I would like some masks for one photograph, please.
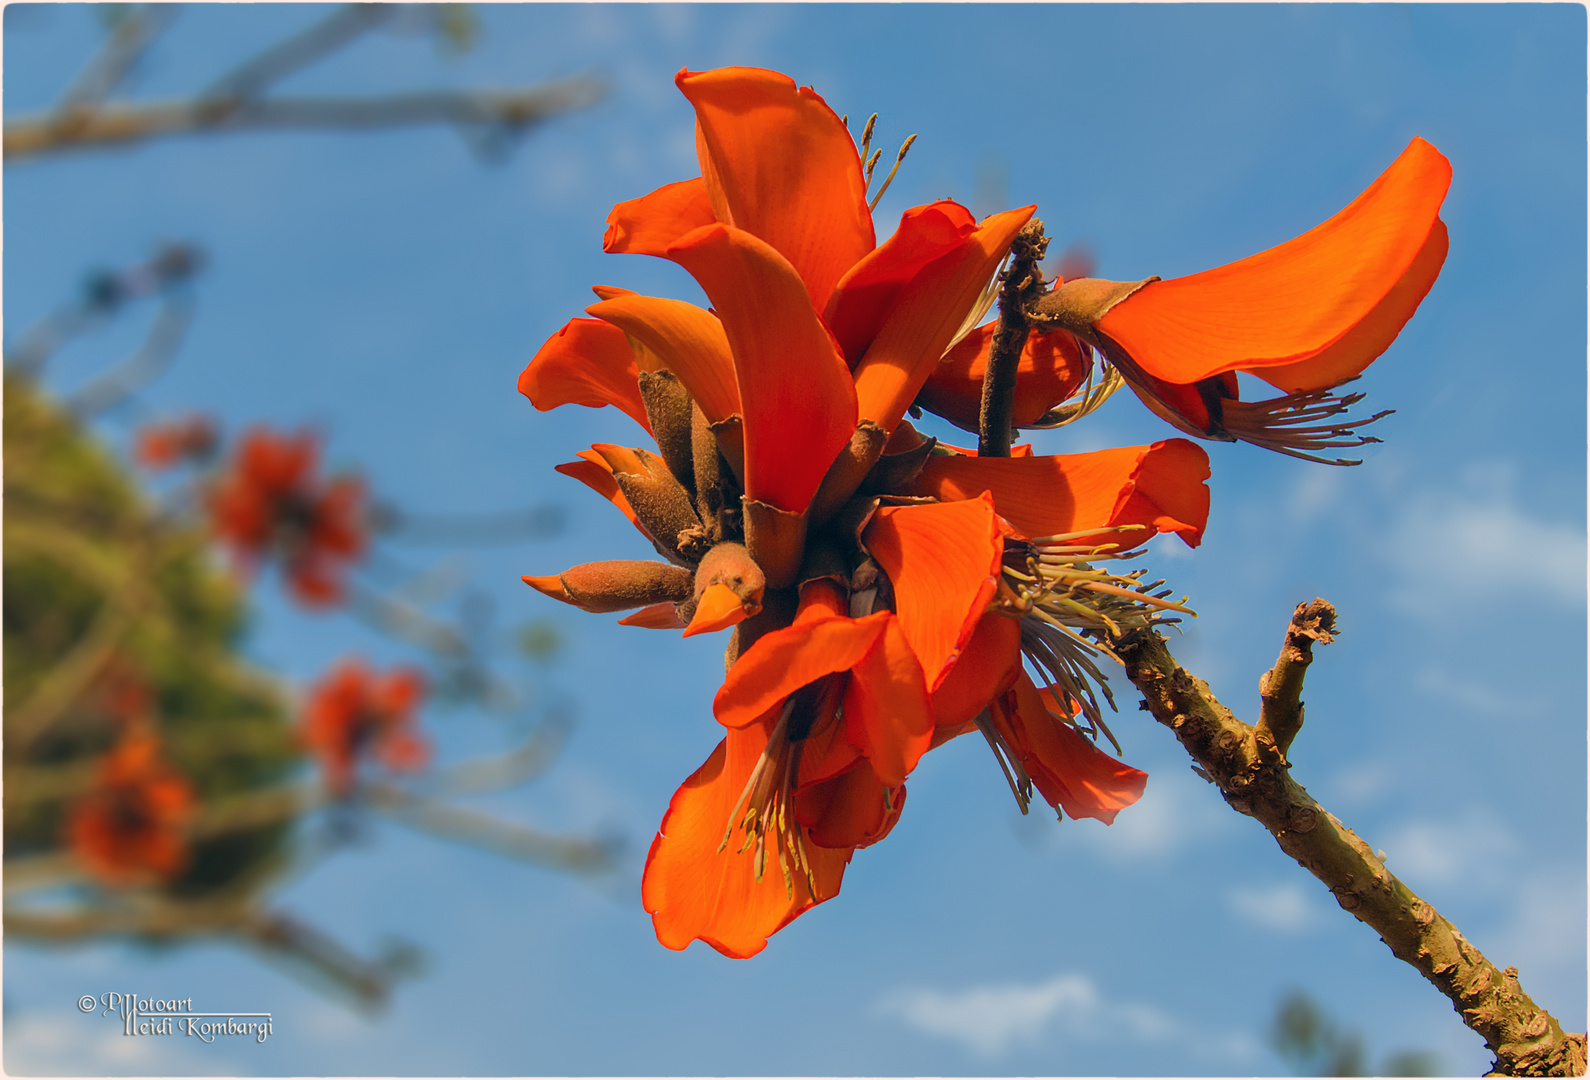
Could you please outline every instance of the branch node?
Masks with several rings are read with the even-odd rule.
[[[1336,613],[1334,607],[1322,598],[1309,603],[1299,603],[1294,610],[1277,663],[1261,677],[1260,690],[1262,705],[1256,733],[1260,754],[1267,764],[1284,763],[1291,744],[1304,723],[1304,708],[1300,697],[1305,673],[1313,658],[1312,651],[1314,643],[1329,644],[1334,640],[1336,629]]]

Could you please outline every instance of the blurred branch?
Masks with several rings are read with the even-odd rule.
[[[62,401],[64,410],[77,417],[92,417],[121,403],[162,372],[180,347],[192,320],[192,307],[184,299],[172,298],[163,305],[139,349]]]
[[[55,110],[56,123],[66,130],[89,115],[126,77],[159,35],[171,24],[180,8],[173,4],[145,4],[134,7],[129,5],[117,20],[104,47],[84,68],[64,93]]]
[[[343,6],[310,27],[262,51],[218,79],[200,95],[201,101],[222,115],[228,114],[272,84],[342,48],[390,18],[394,9],[387,4],[367,3],[351,3]]]
[[[1283,850],[1327,885],[1341,906],[1378,932],[1397,957],[1411,965],[1452,1001],[1466,1025],[1482,1036],[1496,1057],[1495,1070],[1504,1075],[1582,1075],[1586,1067],[1585,1035],[1565,1033],[1556,1019],[1535,1004],[1519,985],[1516,968],[1497,969],[1447,920],[1389,871],[1366,843],[1322,808],[1289,774],[1290,766],[1275,736],[1285,727],[1272,720],[1268,738],[1236,717],[1213,696],[1206,683],[1191,676],[1170,655],[1163,637],[1149,629],[1125,634],[1112,645],[1155,719],[1172,729],[1205,777],[1218,785],[1229,806],[1263,823]],[[1265,680],[1276,700],[1265,707],[1278,708],[1301,695],[1302,667],[1284,655]],[[1334,610],[1323,601],[1300,605],[1288,630],[1287,649],[1298,635],[1334,625]],[[1295,718],[1301,722],[1300,700]]]
[[[350,993],[364,1005],[381,1004],[389,991],[395,975],[387,965],[364,960],[321,931],[289,915],[261,911],[247,902],[230,899],[182,902],[152,894],[122,894],[123,905],[78,908],[62,911],[44,911],[7,907],[4,926],[8,935],[63,943],[108,936],[125,936],[143,940],[163,940],[227,935],[258,946],[274,958],[291,960],[297,968]]]
[[[471,759],[450,766],[437,777],[429,789],[438,796],[480,794],[512,787],[538,776],[553,764],[567,741],[570,723],[560,715],[555,715],[539,726],[523,744],[505,754]]]
[[[504,822],[483,813],[463,809],[424,798],[393,785],[376,783],[365,788],[371,805],[385,812],[396,821],[444,838],[455,840],[530,862],[583,872],[598,873],[611,869],[614,841],[576,839],[551,835],[525,826]]]
[[[19,520],[14,513],[7,518],[4,543],[11,548],[33,551],[69,562],[99,580],[106,593],[105,602],[90,627],[25,700],[5,713],[5,736],[9,753],[19,756],[81,696],[114,653],[150,600],[146,579],[138,573],[123,573],[92,546],[74,533],[39,522]]]
[[[68,129],[51,116],[27,117],[4,124],[3,153],[8,162],[65,150],[100,148],[172,136],[286,129],[363,130],[437,123],[518,135],[555,116],[594,104],[605,93],[602,84],[592,78],[578,77],[527,90],[495,91],[425,91],[374,98],[285,98],[244,102],[231,110],[219,111],[211,100],[199,99],[141,105],[116,105],[102,108]]]
[[[474,514],[415,513],[402,510],[388,503],[380,503],[374,509],[374,528],[392,539],[411,544],[455,546],[469,544],[482,545],[512,543],[555,535],[565,527],[565,515],[561,506],[549,504],[514,511]]]

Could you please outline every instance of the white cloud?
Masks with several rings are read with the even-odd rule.
[[[1582,609],[1586,598],[1586,539],[1581,525],[1536,518],[1517,506],[1505,483],[1493,480],[1485,493],[1418,497],[1403,505],[1386,542],[1386,554],[1401,572],[1401,585],[1393,592],[1393,601],[1406,611],[1446,619],[1453,596],[1482,587],[1489,594],[1505,589],[1520,599],[1533,599],[1563,610]]]
[[[1067,822],[1061,827],[1106,860],[1117,863],[1137,863],[1160,859],[1173,853],[1189,851],[1195,841],[1221,832],[1235,820],[1215,789],[1180,762],[1149,770],[1150,777],[1142,800],[1121,812],[1114,824],[1106,828],[1094,821]]]
[[[1239,1062],[1250,1060],[1260,1052],[1256,1041],[1244,1033],[1212,1032],[1186,1024],[1153,1005],[1140,1002],[1112,1002],[1105,998],[1087,975],[1067,972],[1043,982],[994,984],[953,991],[900,987],[881,998],[877,1010],[929,1035],[958,1043],[974,1054],[987,1058],[998,1057],[1021,1045],[1035,1045],[1047,1031],[1056,1030],[1071,1042],[1177,1042],[1200,1056]]]
[[[123,1075],[129,1072],[150,1075],[241,1075],[248,1070],[240,1063],[215,1052],[207,1045],[198,1053],[183,1036],[126,1036],[119,1030],[87,1030],[96,1020],[114,1026],[115,1019],[92,1016],[66,1018],[25,1014],[7,1018],[5,1030],[5,1069],[10,1074],[74,1076]]]
[[[1309,893],[1297,883],[1286,883],[1269,887],[1233,889],[1228,896],[1233,910],[1247,921],[1281,933],[1296,933],[1306,930],[1315,924],[1317,912]]]
[[[1386,832],[1383,846],[1388,868],[1416,890],[1463,880],[1477,881],[1487,880],[1503,873],[1502,860],[1516,849],[1517,843],[1489,811],[1476,810],[1460,820],[1412,821]]]
[[[1091,982],[1082,975],[1063,975],[1044,983],[1031,986],[1012,985],[980,987],[956,993],[927,990],[903,990],[894,992],[879,1005],[884,1013],[896,1016],[920,1031],[962,1043],[974,1052],[987,1056],[999,1056],[1017,1042],[1033,1043],[1049,1021],[1061,1013],[1090,1014],[1099,1010],[1098,996]]]
[[[1332,797],[1329,802],[1342,802],[1360,804],[1376,800],[1390,790],[1397,779],[1397,775],[1391,764],[1385,761],[1366,761],[1356,763],[1337,772],[1331,782]]]

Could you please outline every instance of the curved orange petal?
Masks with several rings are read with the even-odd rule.
[[[715,221],[704,180],[699,178],[666,185],[644,196],[615,205],[607,218],[608,227],[603,240],[603,251],[610,253],[631,253],[663,256],[670,245],[687,232]]]
[[[1037,422],[1048,410],[1066,400],[1082,385],[1086,371],[1079,344],[1069,331],[1059,330],[1045,333],[1030,333],[1018,360],[1012,418],[1013,426],[1025,426]],[[965,430],[976,432],[979,426],[982,392],[996,323],[988,323],[974,331],[949,351],[943,362],[931,372],[915,403]]]
[[[991,609],[981,617],[971,637],[961,652],[960,659],[948,672],[932,695],[936,726],[935,741],[951,737],[942,732],[965,726],[965,730],[971,730],[971,723],[995,697],[1009,689],[1021,669],[1019,620]]]
[[[730,729],[747,727],[765,716],[796,691],[828,674],[852,670],[873,648],[893,613],[881,612],[856,621],[842,616],[821,616],[763,635],[733,666],[716,695],[713,710],[718,721]]]
[[[652,916],[658,941],[666,947],[680,951],[698,938],[729,957],[744,958],[762,951],[769,936],[809,908],[837,894],[851,850],[806,845],[818,891],[813,895],[803,874],[793,874],[792,896],[774,858],[759,881],[755,880],[755,849],[739,851],[739,833],[719,852],[727,825],[766,741],[766,732],[759,726],[743,730],[731,730],[709,758],[676,792],[648,854],[642,885],[643,906]]]
[[[592,407],[616,405],[650,432],[649,420],[637,385],[638,372],[632,347],[622,331],[604,322],[592,319],[573,319],[546,342],[519,376],[518,388],[540,412],[571,403]]]
[[[1006,253],[1017,232],[1030,219],[1036,207],[1029,207],[989,216],[951,252],[926,265],[899,294],[892,310],[854,372],[860,417],[877,421],[887,432],[893,430],[947,350]]]
[[[1336,342],[1315,356],[1295,363],[1256,369],[1252,373],[1286,392],[1299,392],[1332,387],[1359,374],[1391,345],[1431,289],[1443,266],[1448,250],[1448,237],[1446,225],[1438,219],[1424,247],[1408,270],[1374,310]]]
[[[919,659],[929,691],[937,690],[972,635],[996,591],[1004,545],[991,497],[984,495],[960,501],[917,506],[878,507],[864,534],[863,542],[893,584],[896,610],[905,634]]]
[[[1210,475],[1207,453],[1187,439],[1170,439],[1144,447],[1129,447],[1082,454],[1018,458],[981,458],[956,455],[933,457],[926,463],[913,492],[946,501],[973,498],[990,491],[999,514],[1028,537],[1080,532],[1089,528],[1137,524],[1180,535],[1189,546],[1198,546],[1207,520],[1210,494],[1204,482]],[[1101,542],[1112,538],[1101,534]]]
[[[796,820],[809,827],[812,840],[825,847],[850,849],[870,846],[884,837],[898,818],[906,794],[903,785],[891,788],[882,783],[868,761],[862,758],[841,774],[801,789],[795,801]]]
[[[628,501],[613,478],[612,470],[601,456],[594,451],[580,451],[580,461],[566,463],[555,466],[555,471],[578,480],[607,499],[650,541],[650,535],[641,524]]]
[[[847,444],[856,426],[856,399],[849,369],[811,305],[805,289],[791,264],[769,245],[747,231],[714,224],[695,231],[669,249],[669,256],[692,274],[711,299],[732,351],[744,425],[744,475],[746,496],[793,514],[804,512],[837,453]]]
[[[1451,165],[1431,144],[1417,138],[1375,182],[1339,214],[1301,236],[1249,258],[1189,277],[1150,283],[1109,310],[1096,326],[1123,347],[1146,372],[1171,383],[1190,384],[1226,371],[1294,366],[1276,385],[1288,390],[1331,386],[1300,365],[1313,359],[1339,378],[1359,372],[1386,348],[1432,284],[1445,254],[1445,237],[1437,216],[1451,180]]]
[[[674,604],[665,602],[645,607],[618,621],[618,625],[633,626],[652,629],[684,629],[687,625],[679,616]]]
[[[898,619],[884,612],[887,617],[872,649],[856,663],[844,695],[844,726],[846,737],[862,750],[882,783],[890,787],[901,785],[930,744],[934,728],[934,716],[921,665]]]
[[[588,307],[586,312],[634,337],[655,354],[665,367],[677,376],[711,422],[716,423],[740,412],[740,399],[729,341],[718,318],[709,311],[682,301],[632,294],[609,298]]]
[[[729,67],[698,73],[681,70],[675,83],[697,110],[698,144],[706,150],[701,164],[711,203],[722,207],[718,218],[767,242],[794,266],[816,311],[824,310],[833,288],[845,271],[873,249],[875,240],[858,153],[846,126],[819,95],[777,72],[747,67]]]
[[[993,718],[1006,729],[1002,732],[1021,756],[1023,766],[1046,801],[1074,819],[1089,817],[1111,824],[1120,810],[1138,801],[1145,790],[1147,774],[1108,756],[1077,730],[1050,713],[1030,678],[1022,671],[1012,692],[994,704]]]
[[[683,633],[684,637],[719,631],[735,625],[744,620],[748,615],[742,600],[729,586],[719,583],[714,583],[706,587],[699,600],[695,614]]]
[[[824,310],[824,319],[851,365],[859,361],[884,321],[903,288],[928,263],[957,249],[976,228],[976,220],[968,210],[950,199],[905,210],[895,235],[854,264],[840,279]]]

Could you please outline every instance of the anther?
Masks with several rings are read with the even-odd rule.
[[[894,165],[877,193],[869,202],[869,211],[874,210],[886,192],[896,175],[910,147],[917,138],[917,134],[912,134],[905,141],[898,152]],[[874,165],[877,160],[875,156]]]

